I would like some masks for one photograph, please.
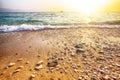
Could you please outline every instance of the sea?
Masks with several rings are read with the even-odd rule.
[[[42,30],[52,28],[68,28],[85,27],[99,27],[116,28],[120,28],[120,12],[103,12],[92,14],[85,14],[78,12],[0,12],[0,32],[7,32],[18,31],[35,30]]]

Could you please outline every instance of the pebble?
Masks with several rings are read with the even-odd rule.
[[[72,61],[72,58],[69,58],[69,61]]]
[[[110,79],[111,78],[107,75],[103,78],[106,80]]]
[[[22,61],[24,59],[22,58],[21,58],[16,61]]]
[[[10,63],[9,62],[8,67],[11,67],[15,65],[15,63]]]
[[[26,64],[29,64],[31,62],[27,61]]]
[[[100,54],[104,54],[104,52],[102,51],[97,52]]]
[[[56,67],[58,64],[57,60],[51,60],[53,61],[48,61],[47,66],[50,67]]]
[[[120,53],[116,55],[118,56],[119,57],[120,57]]]
[[[81,49],[77,49],[76,52],[77,54],[81,54],[85,52],[85,51]]]
[[[82,77],[80,76],[79,75],[78,80],[82,80]]]
[[[18,69],[24,68],[23,67],[23,66],[19,66]]]
[[[74,72],[78,72],[78,70],[76,69],[74,69]]]
[[[78,68],[77,64],[73,64],[72,66],[75,70],[76,69]]]
[[[44,67],[41,65],[38,66],[37,67],[36,65],[35,70],[38,70]]]
[[[40,55],[36,56],[39,57],[40,57]]]
[[[120,67],[120,64],[116,63],[115,65],[118,67]]]
[[[76,47],[74,48],[84,48],[83,44],[78,44],[74,46]]]
[[[71,52],[73,53],[69,54],[73,57],[75,56],[75,53]]]
[[[17,69],[12,73],[16,73],[22,71],[19,69]]]
[[[41,61],[38,61],[37,64],[38,65],[44,64],[43,63],[42,59]]]
[[[64,60],[64,57],[60,57],[60,58],[57,59],[59,60]]]
[[[33,74],[31,74],[31,78],[35,78],[35,75]]]

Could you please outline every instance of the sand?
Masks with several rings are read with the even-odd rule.
[[[0,33],[0,80],[120,80],[120,28],[75,28],[73,29],[52,29],[37,31],[26,31],[18,32]]]

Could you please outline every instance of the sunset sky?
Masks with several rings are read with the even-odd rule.
[[[120,0],[0,0],[0,8],[18,9],[20,10],[29,11],[75,11],[86,12],[101,11],[115,11],[120,12]]]

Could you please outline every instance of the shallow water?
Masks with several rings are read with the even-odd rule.
[[[25,30],[35,30],[49,28],[70,28],[70,26],[72,27],[84,25],[99,25],[100,28],[100,24],[101,25],[119,25],[120,23],[120,13],[116,12],[112,13],[102,13],[90,15],[86,15],[81,13],[73,12],[0,12],[0,32],[4,32]],[[113,26],[111,27],[116,27],[114,26]],[[102,27],[104,26],[101,26]]]

